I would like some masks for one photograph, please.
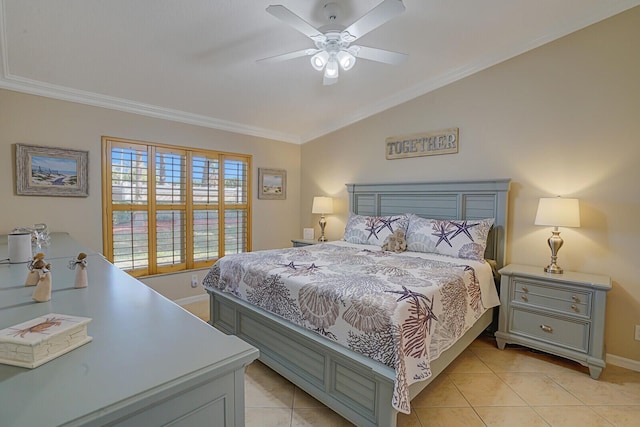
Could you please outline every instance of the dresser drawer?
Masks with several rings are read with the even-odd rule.
[[[591,315],[590,310],[592,293],[587,291],[565,288],[546,286],[542,284],[519,279],[514,281],[514,289],[512,301],[521,304],[539,307],[545,309],[553,309],[567,314],[581,316],[588,319]]]
[[[510,329],[513,334],[519,334],[564,347],[574,350],[587,353],[589,348],[590,323],[552,317],[542,314],[513,308]]]

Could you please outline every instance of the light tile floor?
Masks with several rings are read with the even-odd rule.
[[[591,379],[587,369],[576,363],[557,357],[536,352],[517,346],[509,346],[503,351],[497,349],[494,339],[490,336],[480,336],[437,379],[412,401],[412,414],[399,414],[398,427],[548,426],[567,427],[613,426],[624,427],[640,427],[640,373],[609,365],[598,380]],[[317,426],[351,426],[351,424],[257,360],[246,368],[245,382],[246,427]]]

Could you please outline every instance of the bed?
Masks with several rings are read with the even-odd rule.
[[[315,332],[286,320],[282,313],[277,315],[240,298],[243,293],[239,286],[231,285],[218,286],[210,280],[205,280],[205,287],[210,296],[211,324],[224,332],[236,335],[260,349],[260,360],[280,374],[358,426],[395,426],[398,411],[407,412],[407,403],[423,389],[481,333],[493,322],[493,309],[482,311],[461,337],[429,363],[421,381],[408,381],[406,388],[398,387],[398,370],[386,363],[372,359],[339,343],[337,339],[327,339],[326,335],[334,333],[324,328]],[[503,180],[413,183],[369,184],[347,184],[350,211],[355,215],[375,217],[391,217],[403,214],[412,214],[422,218],[471,222],[490,218],[494,220],[487,237],[484,258],[492,260],[493,266],[500,269],[504,263],[506,232],[507,203],[510,180]],[[258,259],[263,265],[266,258],[279,259],[283,269],[295,267],[295,263],[288,266],[281,260],[302,256],[314,260],[324,251],[330,256],[342,253],[354,260],[383,256],[369,248],[338,245],[318,245],[305,249],[277,250],[262,254],[247,254],[247,258]],[[214,265],[208,276],[220,275],[220,267]],[[407,401],[405,405],[399,397],[405,394]],[[460,272],[473,269],[459,268]]]

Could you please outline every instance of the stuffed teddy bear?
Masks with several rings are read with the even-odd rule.
[[[399,253],[407,250],[407,245],[404,233],[401,229],[397,229],[390,235],[385,239],[381,248],[384,251],[391,251]]]

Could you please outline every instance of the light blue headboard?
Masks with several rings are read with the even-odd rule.
[[[402,183],[372,184],[347,184],[350,210],[358,215],[383,216],[406,213],[413,213],[424,218],[443,219],[473,219],[496,218],[488,239],[485,257],[496,260],[498,268],[502,267],[505,261],[507,228],[507,207],[510,179],[499,179],[497,180]]]

